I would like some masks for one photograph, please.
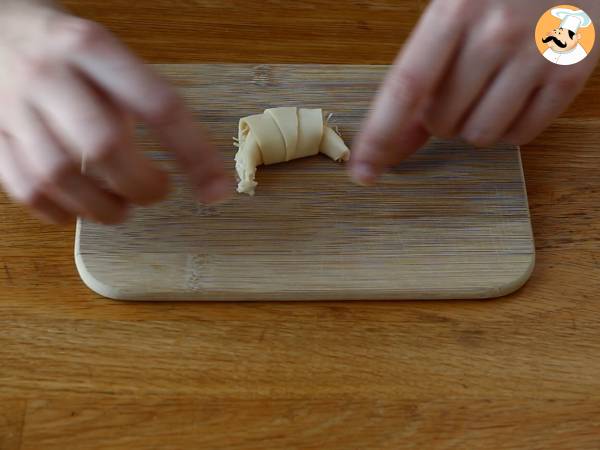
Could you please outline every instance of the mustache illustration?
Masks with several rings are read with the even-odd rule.
[[[554,36],[547,36],[549,37],[545,38],[542,39],[543,43],[547,43],[553,41],[558,47],[562,48],[566,48],[567,46],[567,44],[562,42],[557,38]]]

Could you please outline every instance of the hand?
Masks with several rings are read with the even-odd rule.
[[[98,24],[74,17],[48,4],[21,1],[8,4],[0,17],[0,93],[0,180],[11,197],[30,206],[42,219],[57,223],[68,222],[78,215],[104,223],[116,223],[124,220],[129,204],[147,205],[164,197],[168,190],[168,176],[133,147],[132,130],[134,119],[141,120],[154,129],[164,145],[173,150],[182,166],[188,173],[201,201],[208,203],[222,199],[233,190],[232,180],[226,175],[217,152],[194,124],[191,114],[175,91],[118,42],[116,38]],[[81,159],[94,166],[103,182],[81,173]]]
[[[352,158],[351,175],[360,184],[371,184],[388,168],[400,162],[424,145],[432,134],[446,139],[458,137],[478,147],[489,146],[500,141],[521,145],[529,142],[545,129],[571,102],[584,86],[600,55],[597,42],[594,50],[583,62],[570,66],[554,65],[539,54],[534,39],[534,29],[541,15],[558,2],[550,0],[433,0],[386,78],[363,128],[357,139]],[[583,0],[578,3],[598,25],[600,16],[600,3],[596,0]]]

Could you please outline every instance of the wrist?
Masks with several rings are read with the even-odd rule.
[[[17,42],[24,36],[38,33],[42,30],[45,30],[49,20],[55,16],[65,14],[65,10],[52,0],[0,0],[0,6],[2,9],[0,16],[0,40],[3,43],[13,43]]]
[[[0,14],[0,23],[4,21],[6,26],[4,27],[0,26],[0,28],[9,29],[18,24],[20,19],[24,20],[33,16],[46,15],[49,13],[65,12],[64,8],[61,7],[59,3],[53,0],[0,0],[0,6],[2,9],[2,14]]]
[[[51,0],[0,0],[0,5],[4,11],[10,12],[19,11],[27,11],[36,10],[40,8],[57,10],[55,9],[62,9],[57,1]]]
[[[52,0],[4,0],[1,2],[3,6],[13,7],[11,6],[23,6],[25,7],[33,5],[50,6],[55,6],[56,2]]]

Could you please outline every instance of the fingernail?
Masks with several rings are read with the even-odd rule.
[[[228,177],[224,176],[222,177],[216,178],[209,183],[200,187],[200,191],[198,195],[201,202],[207,204],[212,204],[219,203],[229,198],[233,193],[234,188],[232,181]]]
[[[352,166],[351,171],[351,176],[353,181],[358,184],[364,186],[368,186],[372,185],[377,181],[378,175],[375,169],[372,165],[366,163],[360,162],[362,163],[356,163]]]

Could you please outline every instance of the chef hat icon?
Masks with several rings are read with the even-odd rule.
[[[560,27],[564,29],[572,31],[573,33],[577,33],[580,28],[586,28],[590,26],[592,22],[591,18],[582,10],[573,10],[566,8],[555,8],[551,10],[551,14],[556,17],[562,21]]]

